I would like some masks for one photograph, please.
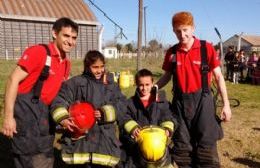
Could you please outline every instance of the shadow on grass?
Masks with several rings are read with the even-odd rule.
[[[234,161],[239,163],[250,167],[251,168],[259,168],[260,166],[260,162],[255,161],[245,158],[234,158],[236,159],[231,159]]]
[[[256,131],[260,131],[260,128],[256,127],[253,127],[255,128],[251,128]]]
[[[11,146],[10,139],[9,139],[3,135],[1,133],[0,136],[0,167],[3,168],[14,168],[13,159],[12,161]]]

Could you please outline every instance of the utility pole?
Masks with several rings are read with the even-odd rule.
[[[147,48],[146,34],[146,10],[147,6],[145,6],[144,9],[144,35],[145,49],[144,47],[145,51],[145,59],[147,55],[146,54],[147,49],[146,46]]]
[[[220,40],[220,46],[221,60],[221,68],[223,74],[224,71],[224,58],[223,43],[222,38],[220,33],[216,27],[214,29]]]
[[[141,61],[142,45],[142,33],[143,17],[143,0],[138,0],[139,2],[138,23],[138,47],[137,51],[138,49],[137,54],[137,71],[141,69]]]
[[[243,32],[241,32],[238,38],[238,40],[237,51],[240,51],[241,47],[241,38],[243,34]]]

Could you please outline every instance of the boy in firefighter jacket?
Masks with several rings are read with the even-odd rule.
[[[138,168],[143,168],[151,166],[160,167],[172,167],[170,157],[168,151],[167,139],[170,139],[173,134],[174,128],[176,123],[171,112],[169,103],[161,91],[158,95],[157,88],[153,86],[153,76],[152,72],[146,69],[141,69],[135,76],[135,80],[137,87],[135,95],[128,100],[127,113],[124,119],[124,126],[122,135],[122,139],[123,145],[126,150],[127,158],[127,162],[125,167]],[[166,143],[155,147],[152,141],[158,138],[162,143]],[[141,129],[148,131],[148,136],[147,140],[143,137]],[[165,136],[166,139],[160,139]],[[150,143],[153,146],[148,147]],[[163,130],[161,135],[160,130]],[[154,134],[154,136],[150,135]]]
[[[53,118],[56,123],[59,124],[67,130],[63,135],[61,139],[62,151],[62,159],[66,164],[74,166],[76,165],[80,165],[87,168],[92,167],[113,167],[117,166],[120,160],[121,151],[120,148],[120,143],[116,136],[116,121],[120,126],[121,122],[120,122],[125,110],[124,109],[126,98],[121,92],[118,86],[115,84],[111,75],[105,72],[105,57],[98,51],[93,50],[87,53],[84,60],[84,70],[83,74],[74,77],[67,81],[62,87],[58,95],[53,102],[51,109]],[[91,129],[87,130],[80,136],[72,137],[74,136],[73,132],[79,127],[69,113],[68,108],[76,102],[87,102],[93,105],[96,121],[94,125]]]

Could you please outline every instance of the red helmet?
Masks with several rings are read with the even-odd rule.
[[[76,137],[84,135],[84,134],[94,126],[95,122],[94,108],[90,103],[84,102],[78,102],[74,104],[72,104],[69,108],[69,110],[70,116],[75,124],[76,125],[77,125],[79,129],[75,130],[74,131]]]

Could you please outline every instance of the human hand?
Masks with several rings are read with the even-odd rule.
[[[12,117],[5,117],[3,121],[2,130],[1,128],[1,133],[4,133],[2,134],[8,137],[13,138],[14,134],[18,133],[17,132],[16,127],[16,122],[14,118]]]
[[[95,110],[94,113],[94,115],[97,120],[101,120],[101,114],[100,110]]]
[[[169,137],[170,137],[170,133],[169,130],[166,129],[165,132],[166,136]]]
[[[135,128],[132,132],[131,137],[132,138],[136,140],[138,137],[140,133],[140,129],[139,128]]]
[[[155,101],[159,100],[158,99],[158,85],[156,84],[154,85],[153,86],[151,90],[151,95],[154,96]]]
[[[230,105],[228,104],[229,105],[224,105],[221,112],[220,118],[222,121],[227,122],[231,120],[231,116],[232,116]]]
[[[59,123],[63,126],[63,128],[67,129],[72,132],[74,132],[75,127],[77,130],[78,128],[78,126],[74,124],[76,123],[74,123],[72,118],[68,118],[63,120]]]

